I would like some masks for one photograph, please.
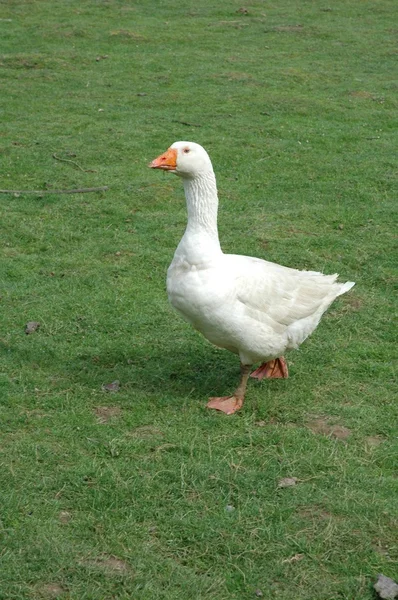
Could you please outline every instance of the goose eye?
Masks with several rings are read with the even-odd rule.
[[[186,155],[187,154],[190,152],[190,149],[188,148],[184,148],[183,151]]]

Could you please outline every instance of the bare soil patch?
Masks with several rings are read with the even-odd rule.
[[[37,593],[40,598],[46,598],[48,599],[61,597],[66,591],[62,586],[56,583],[51,583],[47,584],[40,585],[35,588],[35,593]]]
[[[130,568],[127,562],[115,556],[101,555],[101,556],[94,558],[87,559],[82,561],[83,565],[88,567],[102,570],[110,574],[122,574],[130,572]]]
[[[339,425],[329,424],[327,417],[317,417],[310,420],[306,425],[312,432],[316,434],[320,434],[337,439],[342,441],[346,441],[351,434],[351,430],[344,426]]]
[[[99,423],[104,424],[108,423],[111,419],[120,416],[122,412],[121,408],[118,406],[99,406],[94,409],[97,419]]]
[[[153,426],[149,425],[141,426],[134,429],[129,432],[129,436],[138,438],[143,439],[149,439],[153,437],[160,437],[164,435],[161,430]]]

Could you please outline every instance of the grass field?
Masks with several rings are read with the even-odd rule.
[[[258,597],[282,600],[372,600],[376,574],[398,577],[397,476],[397,414],[393,364],[396,351],[393,292],[396,263],[393,244],[396,233],[396,128],[397,92],[392,0],[250,2],[166,1],[10,0],[0,5],[1,190],[49,190],[109,186],[106,192],[78,194],[0,194],[1,241],[0,284],[0,599],[145,600],[247,600]],[[235,356],[212,347],[173,313],[166,300],[165,272],[185,226],[185,206],[180,179],[148,170],[147,163],[179,138],[202,143],[211,154],[220,189],[220,237],[224,251],[262,257],[288,266],[341,273],[341,280],[355,280],[356,288],[333,304],[315,334],[289,358],[290,379],[250,383],[243,412],[229,418],[204,408],[208,396],[229,394],[236,385],[240,365]],[[27,321],[41,322],[38,331],[25,335]],[[105,392],[102,386],[120,380],[119,392]],[[283,478],[296,478],[296,486],[279,487]]]

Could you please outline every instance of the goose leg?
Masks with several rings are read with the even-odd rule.
[[[288,378],[288,369],[286,361],[283,356],[264,363],[254,371],[251,373],[251,377],[261,380],[264,378]]]
[[[221,411],[228,415],[232,414],[239,410],[243,405],[246,389],[251,367],[251,365],[243,365],[241,362],[241,377],[239,385],[232,396],[222,397],[216,397],[210,398],[207,407],[213,409]]]

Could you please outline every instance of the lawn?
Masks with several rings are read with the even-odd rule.
[[[392,0],[250,2],[166,1],[9,0],[0,6],[0,111],[1,190],[21,191],[0,195],[0,523],[0,599],[141,600],[249,600],[258,597],[281,600],[373,600],[373,584],[379,572],[397,578],[398,549],[397,496],[397,424],[393,285],[396,280],[396,130],[397,92]],[[224,251],[261,257],[293,267],[341,273],[341,280],[356,280],[356,288],[335,302],[312,337],[288,358],[290,378],[250,383],[243,411],[231,417],[204,409],[208,396],[232,393],[240,371],[236,357],[210,345],[172,311],[165,293],[165,272],[187,221],[180,179],[149,170],[146,164],[179,138],[199,142],[211,153],[220,192],[219,231]],[[74,194],[44,192],[105,186],[108,191]],[[24,333],[28,321],[41,323],[35,333]],[[119,380],[119,391],[107,391],[103,386]],[[21,190],[45,190],[37,195]]]

